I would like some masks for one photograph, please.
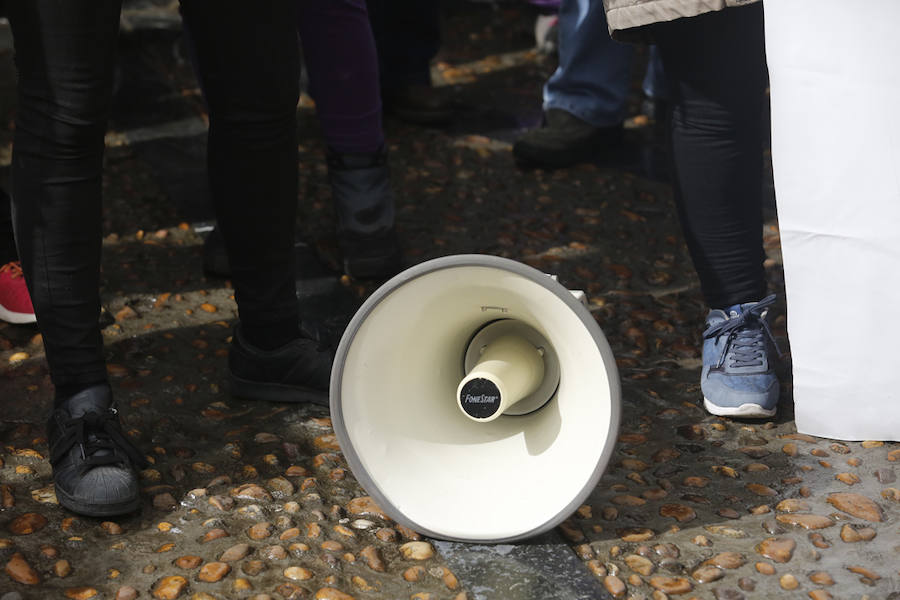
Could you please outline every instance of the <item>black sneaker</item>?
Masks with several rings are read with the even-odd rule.
[[[335,210],[338,218],[338,242],[341,250],[344,273],[356,279],[386,279],[401,271],[402,253],[395,227],[395,211],[386,150],[366,154],[351,154],[330,152],[327,158],[329,179],[331,185]]]
[[[48,435],[56,494],[59,504],[76,513],[93,517],[102,517],[126,514],[140,507],[138,479],[135,469],[147,467],[147,461],[123,434],[109,386],[102,384],[87,389],[71,397],[54,410],[48,422]]]
[[[596,127],[564,110],[550,108],[545,115],[545,122],[542,127],[526,132],[513,145],[513,156],[519,165],[525,167],[560,168],[583,162],[610,157],[617,151],[621,150],[623,143],[623,128],[621,124],[609,127]]]
[[[232,395],[246,399],[281,402],[304,402],[329,406],[328,393],[331,369],[334,353],[325,344],[304,338],[299,338],[280,348],[270,351],[257,349],[246,341],[239,326],[235,328],[229,355],[229,375]]]

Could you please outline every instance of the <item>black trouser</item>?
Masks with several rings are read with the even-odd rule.
[[[387,91],[410,84],[431,84],[430,61],[438,52],[441,41],[439,0],[367,0],[368,11],[377,47],[383,89]]]
[[[6,191],[0,188],[0,265],[17,260],[18,260],[18,255],[15,247],[14,234],[11,217],[11,201]]]
[[[765,110],[767,78],[762,7],[762,2],[745,7],[729,9],[653,26],[653,34],[660,51],[670,89],[672,155],[674,163],[674,192],[686,241],[701,282],[703,294],[710,307],[718,308],[761,299],[766,292],[762,238],[762,153],[765,128]]]
[[[108,116],[121,0],[13,0],[8,3],[19,73],[19,95],[12,170],[12,191],[18,247],[43,339],[53,381],[58,386],[74,386],[106,380],[106,373],[99,324],[99,276],[101,241],[101,186],[105,128]],[[274,0],[267,2],[185,0],[182,8],[194,34],[210,104],[209,170],[218,219],[225,237],[243,327],[296,330],[298,317],[294,285],[293,243],[297,198],[296,104],[298,97],[298,54],[294,0]]]

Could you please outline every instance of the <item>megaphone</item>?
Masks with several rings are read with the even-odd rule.
[[[455,255],[422,262],[387,281],[364,302],[349,324],[337,348],[330,384],[330,408],[335,433],[353,474],[380,507],[397,523],[433,538],[478,543],[511,542],[548,531],[572,514],[595,488],[613,453],[620,417],[620,386],[615,361],[607,340],[586,307],[569,291],[548,275],[516,261],[489,255]]]

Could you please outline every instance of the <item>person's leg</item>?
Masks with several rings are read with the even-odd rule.
[[[100,312],[99,287],[101,236],[101,184],[105,129],[111,98],[111,88],[120,1],[56,3],[22,1],[7,3],[15,40],[19,85],[11,188],[19,253],[36,310],[52,378],[57,387],[74,389],[107,380],[98,319]]]
[[[676,177],[674,191],[687,244],[700,279],[704,295],[709,306],[719,308],[760,299],[767,292],[763,266],[762,223],[762,143],[766,125],[764,108],[767,73],[765,61],[761,5],[756,4],[748,7],[725,10],[690,19],[681,19],[657,28],[654,33],[670,85],[672,153]]]
[[[340,153],[361,154],[379,151],[384,143],[381,115],[381,103],[377,51],[364,0],[297,0],[297,25],[303,49],[303,57],[309,73],[311,94],[316,103],[316,111],[329,148]]]
[[[633,51],[632,46],[615,42],[609,37],[602,0],[562,0],[559,16],[559,66],[547,82],[543,90],[545,122],[541,128],[530,131],[519,138],[513,148],[515,160],[523,166],[562,167],[601,156],[605,153],[620,146],[630,80],[630,68]]]
[[[398,239],[394,228],[395,214],[382,126],[377,54],[364,0],[301,0],[297,4],[299,30],[310,80],[310,88],[329,151],[328,155],[329,175],[337,220],[337,230],[345,272],[356,278],[385,278],[399,271],[401,258]]]
[[[10,197],[5,190],[0,189],[0,264],[5,264],[9,262],[18,260],[18,254],[15,245],[15,241],[12,220],[12,209]]]
[[[298,162],[296,132],[299,60],[294,0],[279,0],[249,7],[246,3],[233,0],[212,3],[205,0],[182,0],[182,12],[193,37],[208,103],[210,124],[208,162],[211,193],[228,254],[241,322],[236,332],[229,360],[233,393],[250,398],[325,402],[320,391],[327,390],[331,357],[300,337],[296,292],[294,243],[298,188]]]
[[[439,0],[367,0],[368,10],[378,51],[385,111],[410,122],[426,125],[443,125],[452,118],[452,109],[446,101],[431,85],[430,64],[440,48],[441,41]]]
[[[271,2],[248,9],[247,4],[233,1],[210,3],[186,0],[181,4],[185,20],[189,23],[207,96],[210,120],[208,162],[210,186],[219,225],[225,238],[244,333],[253,338],[280,331],[281,344],[297,336],[297,307],[295,294],[293,249],[297,196],[296,104],[298,97],[299,56],[293,18],[293,4],[287,0]]]
[[[18,0],[7,3],[14,38],[19,81],[19,93],[12,171],[12,192],[17,245],[34,303],[56,392],[56,406],[48,423],[48,441],[57,497],[65,508],[94,517],[132,512],[140,503],[135,467],[146,462],[122,434],[106,376],[99,322],[99,282],[101,235],[101,183],[104,136],[110,101],[115,47],[119,22],[120,0],[86,0],[63,2],[44,0]]]
[[[624,119],[630,80],[630,71],[633,48],[629,45],[613,41],[609,36],[602,0],[563,0],[560,7],[559,20],[559,66],[543,87],[544,111],[555,109],[563,110],[596,127],[607,127],[620,125]]]
[[[768,417],[775,413],[780,388],[774,368],[774,342],[766,322],[766,313],[775,297],[763,298],[767,288],[763,266],[762,221],[762,140],[766,125],[764,108],[767,80],[761,3],[661,25],[653,29],[670,85],[672,153],[674,165],[674,191],[685,238],[701,283],[703,294],[711,309],[706,321],[701,384],[706,409],[719,416]]]
[[[390,89],[411,84],[431,85],[430,62],[439,51],[441,40],[439,6],[438,0],[367,0],[368,10],[379,54],[383,88]]]

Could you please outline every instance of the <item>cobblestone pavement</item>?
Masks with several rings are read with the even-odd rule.
[[[204,109],[181,52],[173,7],[150,2],[129,8],[123,30],[120,83],[107,158],[103,291],[109,370],[128,433],[152,460],[142,475],[145,502],[139,513],[108,521],[76,517],[56,506],[42,424],[53,397],[36,329],[0,324],[0,599],[86,598],[269,598],[462,600],[532,598],[900,598],[900,445],[874,441],[850,444],[796,434],[788,384],[778,417],[768,422],[742,422],[708,416],[699,405],[699,353],[704,306],[676,223],[668,187],[641,174],[641,144],[650,128],[642,115],[629,120],[629,151],[618,165],[586,165],[554,172],[516,170],[508,141],[540,116],[540,86],[554,62],[530,51],[532,15],[520,4],[455,3],[447,8],[445,46],[435,66],[435,76],[460,109],[449,130],[420,129],[388,118],[392,168],[407,264],[446,254],[479,252],[511,257],[553,273],[569,288],[583,290],[618,359],[623,385],[624,419],[612,465],[586,503],[551,536],[515,546],[473,546],[432,541],[393,523],[374,505],[349,471],[324,408],[247,403],[231,397],[222,383],[235,305],[227,282],[202,276],[198,225],[210,219],[202,176]],[[301,234],[315,253],[334,263],[333,218],[317,126],[308,101],[297,114],[302,135]],[[347,312],[375,287],[338,279],[326,270],[306,270],[299,282],[310,312],[336,306]],[[777,227],[766,226],[767,266],[773,290],[782,289]],[[3,116],[11,114],[9,52],[3,61]],[[783,303],[774,330],[785,343]],[[9,132],[4,133],[1,156],[8,164]]]

